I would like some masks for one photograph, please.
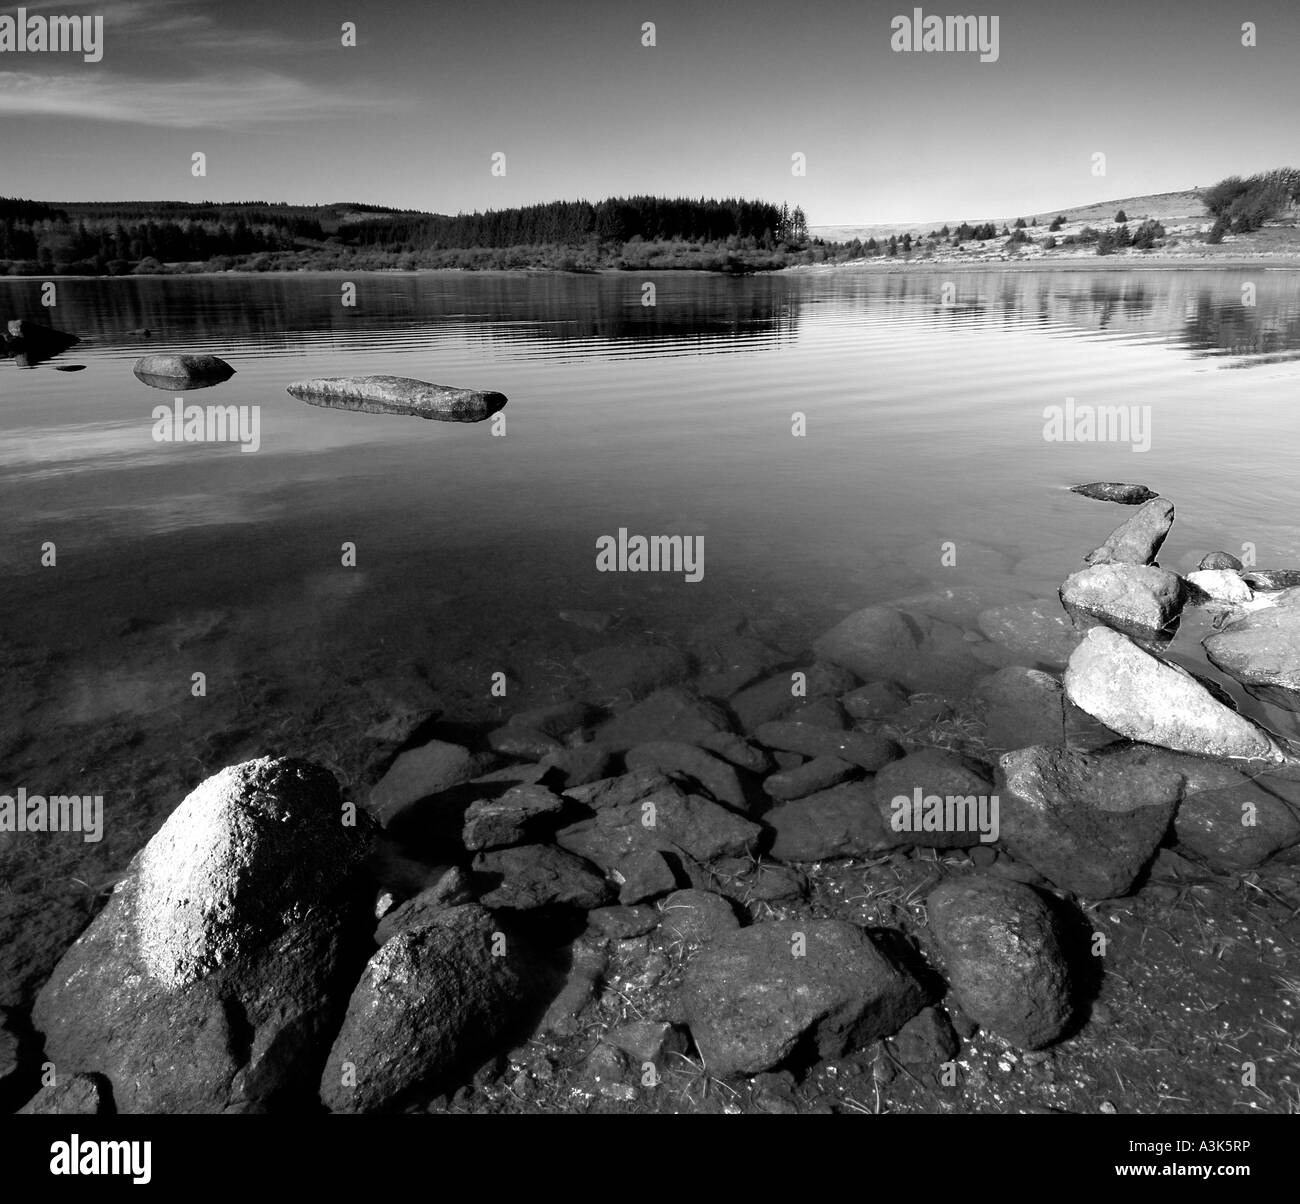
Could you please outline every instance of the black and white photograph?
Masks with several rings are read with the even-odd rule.
[[[340,1186],[332,1142],[393,1150],[450,1140],[516,1161],[539,1122],[452,1117],[840,1116],[902,1164],[956,1173],[961,1151],[1104,1190],[1122,1178],[1261,1179],[1288,1151],[1276,1117],[1300,1117],[1300,17],[1295,0],[1006,0],[988,13],[867,0],[483,0],[35,0],[0,8],[0,1135],[17,1201],[56,1184],[182,1187],[235,1174],[213,1151],[294,1146],[305,1169],[268,1168],[266,1188]],[[755,1135],[735,1120],[709,1149],[732,1170],[764,1165]],[[769,1140],[818,1143],[806,1124]]]

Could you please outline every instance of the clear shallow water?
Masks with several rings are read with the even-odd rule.
[[[0,361],[0,598],[8,708],[0,747],[13,774],[52,780],[86,768],[132,792],[122,806],[167,812],[185,784],[243,754],[295,751],[324,757],[412,682],[436,688],[466,720],[481,720],[578,684],[572,656],[616,639],[682,641],[690,626],[727,607],[770,620],[794,650],[847,610],[935,587],[981,584],[1047,595],[1129,511],[1071,496],[1063,486],[1095,478],[1144,482],[1175,500],[1179,517],[1161,561],[1186,572],[1206,551],[1254,542],[1261,566],[1300,565],[1292,451],[1300,422],[1300,282],[1294,272],[1255,270],[851,273],[732,279],[687,275],[578,277],[436,274],[58,281],[58,308],[41,311],[38,281],[0,280],[0,308],[84,336],[60,361],[88,365],[72,375]],[[237,376],[186,401],[261,407],[261,451],[244,455],[233,445],[154,443],[152,409],[173,395],[144,387],[130,372],[138,355],[165,350],[208,350],[230,360]],[[505,392],[506,436],[489,428],[312,408],[284,392],[295,378],[382,372]],[[704,536],[705,578],[596,572],[595,540],[618,531]],[[1045,442],[1043,408],[1070,398],[1085,406],[1150,406],[1152,445]],[[612,610],[620,628],[600,636],[558,620],[559,610]],[[489,674],[502,668],[517,685],[506,702],[488,697]],[[208,674],[208,698],[191,698],[190,674]],[[342,542],[356,542],[357,568],[340,566]],[[57,568],[40,567],[43,542],[57,544]],[[340,304],[343,280],[357,283],[356,307]],[[791,437],[793,412],[806,414],[807,437]],[[641,305],[643,280],[657,285],[656,307]],[[1256,306],[1241,305],[1244,282],[1256,284]],[[946,541],[956,545],[956,567],[941,563]],[[941,304],[944,280],[957,286],[954,304]]]

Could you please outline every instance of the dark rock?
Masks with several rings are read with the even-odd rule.
[[[1198,563],[1198,570],[1241,570],[1244,566],[1238,558],[1222,551],[1216,551],[1208,554]]]
[[[589,929],[608,939],[621,940],[633,938],[653,931],[659,925],[660,913],[652,906],[626,906],[620,905],[592,909],[588,914]]]
[[[1087,564],[1120,563],[1142,566],[1153,564],[1160,548],[1173,524],[1175,513],[1173,504],[1165,498],[1157,497],[1142,505],[1136,513],[1112,532],[1104,543],[1084,557]]]
[[[1122,635],[1102,626],[1091,629],[1071,658],[1064,682],[1067,696],[1076,705],[1114,731],[1130,739],[1181,751],[1216,757],[1283,763],[1288,759],[1264,730],[1224,705],[1184,669],[1145,652]]]
[[[8,321],[4,341],[4,354],[15,358],[19,367],[32,367],[57,355],[80,342],[78,337],[40,324],[19,319]]]
[[[566,797],[592,811],[619,808],[645,798],[673,785],[666,775],[656,770],[643,769],[615,777],[606,778],[568,789],[564,792]]]
[[[820,662],[806,667],[774,675],[731,696],[727,703],[745,732],[751,733],[761,724],[782,717],[806,701],[825,696],[836,696],[852,689],[858,684],[857,679],[850,671],[835,664]]]
[[[745,791],[734,768],[711,754],[693,745],[675,741],[656,741],[637,745],[626,753],[625,762],[629,770],[655,770],[668,775],[679,774],[694,779],[713,799],[743,811],[747,804]]]
[[[472,901],[472,886],[470,876],[462,868],[453,866],[448,868],[433,885],[387,912],[380,920],[375,933],[375,944],[382,944],[402,930],[424,926],[440,912]]]
[[[1043,671],[1016,666],[1003,669],[980,682],[975,694],[985,703],[986,740],[991,748],[1009,750],[1031,744],[1061,744],[1065,741],[1067,703],[1062,684],[1057,678]]]
[[[861,927],[835,920],[799,920],[765,923],[715,936],[688,964],[682,994],[687,1020],[703,1061],[713,1075],[752,1074],[775,1067],[803,1047],[823,1058],[834,1058],[895,1032],[926,1003],[924,990],[909,972],[896,965]]]
[[[755,734],[759,742],[770,748],[796,752],[811,757],[835,757],[858,766],[873,773],[901,755],[903,751],[896,742],[885,737],[858,731],[848,732],[833,731],[790,721],[775,721],[761,726]]]
[[[1155,499],[1159,496],[1144,485],[1109,482],[1094,482],[1070,487],[1071,491],[1093,499],[1128,505],[1139,505]]]
[[[987,816],[992,820],[991,841],[997,838],[996,802],[991,813],[987,801],[993,790],[992,776],[987,766],[955,752],[931,748],[912,753],[884,767],[873,779],[872,792],[884,828],[892,833],[899,843],[931,848],[967,848],[982,842],[978,822]],[[925,807],[925,800],[933,798],[945,801],[951,798],[970,800],[969,814],[962,808],[953,808],[953,818],[959,822],[949,831],[946,826],[946,809],[943,805]],[[923,830],[915,830],[917,791],[923,806]],[[935,821],[933,830],[925,830],[927,820]],[[986,800],[984,807],[979,806],[979,799]]]
[[[672,1054],[685,1055],[690,1051],[689,1036],[678,1027],[667,1021],[635,1020],[624,1022],[607,1031],[602,1037],[602,1041],[625,1053],[639,1070],[652,1063],[657,1069],[664,1069]]]
[[[372,789],[366,808],[387,828],[400,814],[420,800],[476,778],[492,767],[492,761],[457,744],[434,740],[422,746],[399,754],[385,775]]]
[[[814,759],[796,768],[771,775],[763,782],[763,789],[769,796],[780,801],[799,799],[839,784],[860,773],[859,767],[850,762],[834,756],[823,756]]]
[[[1058,748],[1032,747],[1005,755],[999,765],[1005,781],[1001,794],[1001,841],[1004,846],[1062,888],[1088,898],[1109,898],[1129,893],[1166,834],[1183,793],[1184,778],[1159,749],[1122,745],[1118,750],[1089,754]]]
[[[538,731],[519,726],[508,725],[490,732],[485,741],[493,751],[503,755],[529,761],[540,761],[549,756],[563,755],[565,748],[559,741]]]
[[[474,904],[443,911],[427,926],[401,932],[375,952],[351,997],[347,1012],[320,1079],[320,1098],[333,1112],[373,1112],[398,1105],[418,1089],[433,1090],[488,1056],[523,1018],[531,1005],[533,976],[517,939],[502,931],[490,913]]]
[[[1091,621],[1097,621],[1138,639],[1172,638],[1186,595],[1185,582],[1176,574],[1157,567],[1105,562],[1072,574],[1061,587],[1061,602],[1080,628],[1088,627]]]
[[[640,699],[663,687],[674,685],[690,675],[692,666],[689,658],[671,648],[655,645],[626,644],[602,648],[579,656],[574,661],[575,667],[587,677],[594,695],[605,700],[624,696]]]
[[[511,788],[497,798],[476,800],[466,810],[463,837],[464,847],[471,852],[533,842],[555,827],[556,820],[564,807],[564,800],[540,785],[519,785]]]
[[[739,927],[739,921],[730,902],[722,896],[708,891],[689,889],[674,892],[663,901],[660,931],[672,938],[679,939],[690,945],[709,941],[719,934]]]
[[[657,741],[673,741],[695,744],[715,733],[728,730],[730,725],[727,715],[716,705],[701,699],[687,690],[674,687],[658,691],[617,715],[597,730],[594,737],[596,743],[613,751],[625,751],[637,745]]]
[[[456,388],[393,375],[372,375],[351,377],[317,378],[292,382],[286,389],[291,395],[312,405],[373,413],[399,415],[454,422],[480,422],[492,416],[507,404],[507,398],[498,392]]]
[[[261,1109],[310,1099],[323,1052],[340,1018],[343,998],[370,941],[369,893],[357,877],[373,839],[374,825],[362,815],[354,828],[341,824],[342,802],[332,774],[305,761],[264,759],[230,767],[203,782],[184,800],[132,862],[110,901],[61,961],[36,1000],[32,1023],[44,1034],[46,1057],[60,1067],[92,1069],[108,1076],[118,1112],[212,1112]]]
[[[597,997],[609,963],[608,955],[601,942],[593,943],[581,938],[572,945],[570,963],[559,991],[550,1002],[538,1027],[537,1036],[553,1034],[563,1037],[572,1037],[582,1030],[581,1017]],[[625,909],[606,908],[591,912],[593,917],[600,912]]]
[[[495,884],[479,896],[483,905],[490,908],[525,910],[557,905],[589,910],[609,902],[611,892],[604,878],[580,857],[552,845],[534,844],[494,850],[478,854],[473,861],[473,870]]]
[[[515,726],[538,731],[548,736],[558,739],[584,727],[593,720],[595,713],[588,704],[575,700],[569,700],[530,709],[509,716],[506,726]]]
[[[742,737],[730,732],[713,732],[698,741],[699,746],[737,767],[759,775],[767,773],[772,765],[771,759],[766,751]]]
[[[820,658],[845,667],[863,679],[892,679],[912,691],[932,691],[951,694],[963,694],[984,669],[970,654],[961,628],[927,616],[908,616],[891,607],[871,606],[850,615],[815,641],[812,648]]]
[[[896,683],[888,681],[876,681],[868,684],[843,696],[840,701],[844,708],[851,717],[861,720],[887,719],[898,713],[907,704],[908,693]]]
[[[848,715],[835,698],[827,696],[799,702],[785,717],[789,721],[835,731],[845,731],[849,726]]]
[[[143,383],[154,388],[170,390],[190,390],[209,387],[222,383],[235,374],[235,370],[226,361],[211,355],[173,354],[159,354],[140,357],[133,367],[133,374]]]
[[[92,1073],[78,1073],[50,1087],[45,1087],[19,1111],[27,1115],[110,1115],[114,1113],[111,1084],[104,1075]]]
[[[902,841],[885,827],[875,803],[871,786],[866,783],[847,783],[772,809],[763,819],[775,832],[771,854],[785,862],[809,862],[838,857],[869,856],[898,846]]]
[[[1300,569],[1244,569],[1241,574],[1243,579],[1252,590],[1263,592],[1272,592],[1292,589],[1300,586]]]
[[[934,1007],[926,1007],[904,1025],[892,1040],[894,1049],[900,1061],[909,1065],[927,1067],[954,1059],[960,1048],[960,1042],[946,1013]]]
[[[982,1027],[1022,1049],[1037,1050],[1053,1043],[1065,1033],[1072,1019],[1071,983],[1058,923],[1041,896],[1023,884],[977,875],[943,882],[927,896],[928,925],[938,947],[950,985],[963,1012]]]
[[[636,849],[620,860],[611,872],[611,876],[619,886],[619,903],[626,905],[631,905],[647,901],[672,891],[679,885],[675,871],[662,852],[657,849],[642,848]]]
[[[658,849],[672,855],[684,854],[702,863],[724,856],[747,855],[757,847],[763,829],[731,811],[702,797],[689,795],[671,785],[643,798],[618,806],[603,807],[593,819],[581,821],[560,830],[556,837],[557,844],[609,871],[635,849]]]
[[[559,775],[559,788],[563,791],[598,781],[608,776],[614,765],[614,755],[606,748],[593,744],[582,744],[544,757],[540,764],[546,769],[554,769]]]
[[[713,864],[712,873],[718,884],[718,890],[742,905],[759,903],[798,900],[807,895],[808,885],[807,877],[795,868],[772,862],[738,858],[721,860]]]

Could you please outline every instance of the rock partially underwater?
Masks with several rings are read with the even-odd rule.
[[[154,388],[170,390],[206,388],[222,383],[235,374],[235,369],[219,357],[206,354],[158,354],[141,357],[133,367],[133,374],[143,383]]]
[[[19,319],[7,321],[0,351],[0,357],[13,357],[19,367],[32,367],[63,352],[81,341],[78,337],[43,325]]]
[[[286,388],[290,394],[312,405],[373,413],[403,415],[450,422],[481,422],[506,406],[507,398],[499,392],[455,388],[392,375],[374,375],[356,377],[316,378],[293,382]]]

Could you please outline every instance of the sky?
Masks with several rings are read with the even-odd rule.
[[[1296,63],[1300,61],[1300,4],[1295,0],[997,0],[998,58],[992,63],[970,52],[900,53],[890,48],[895,16],[911,16],[915,5],[869,0],[567,0],[435,2],[428,0],[72,0],[32,0],[27,14],[103,15],[103,58],[90,64],[76,54],[0,51],[0,194],[47,200],[260,200],[311,203],[350,201],[451,213],[553,200],[635,194],[755,197],[802,206],[813,226],[1040,213],[1099,201],[1207,185],[1227,175],[1300,164]],[[980,13],[950,0],[922,14]],[[1242,46],[1242,21],[1256,22],[1257,46]],[[343,46],[342,25],[355,21],[357,46]],[[206,176],[192,175],[193,153],[206,155]],[[654,22],[654,46],[644,46],[643,23]],[[1105,154],[1105,176],[1093,174],[1095,153]],[[805,156],[805,174],[792,172],[795,154]]]

